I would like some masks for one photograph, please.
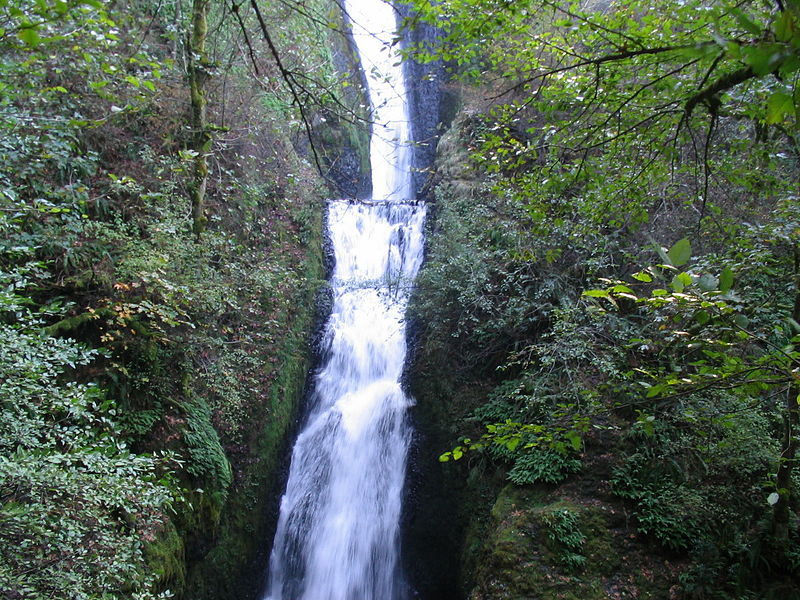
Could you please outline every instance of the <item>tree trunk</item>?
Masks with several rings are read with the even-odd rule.
[[[797,461],[797,453],[800,442],[800,384],[796,373],[792,373],[794,380],[787,393],[786,403],[784,439],[784,447],[780,457],[776,479],[777,491],[780,497],[774,507],[773,524],[773,533],[778,540],[788,540],[791,514],[792,488],[792,473]],[[796,323],[800,323],[800,244],[794,244],[794,281],[795,299],[792,317]]]
[[[190,194],[192,206],[192,229],[198,239],[207,226],[207,220],[204,211],[208,171],[207,156],[211,149],[212,139],[207,120],[206,82],[209,76],[210,65],[206,52],[206,39],[208,30],[207,17],[211,0],[192,0],[192,27],[189,41],[188,56],[191,105],[192,149],[195,153],[192,176],[190,184]]]
[[[180,61],[182,67],[186,69],[185,56],[181,47],[183,41],[181,35],[175,35],[170,44],[170,50],[172,59],[177,65]],[[173,18],[173,31],[177,32],[181,30],[180,26],[182,21],[181,4],[181,0],[175,0]]]

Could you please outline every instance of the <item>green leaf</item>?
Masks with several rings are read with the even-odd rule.
[[[790,10],[784,10],[779,14],[774,23],[773,28],[777,41],[786,42],[790,41],[795,34],[795,21],[794,16]]]
[[[771,43],[762,43],[754,46],[747,46],[742,49],[744,60],[753,70],[759,76],[763,76],[773,72],[777,69],[785,53],[785,48],[783,44]]]
[[[667,253],[670,264],[677,267],[687,263],[691,256],[691,244],[687,238],[683,238],[674,244]]]
[[[675,291],[679,293],[684,291],[685,287],[691,285],[693,281],[690,275],[684,272],[681,272],[675,275],[670,285]]]
[[[637,420],[636,424],[641,427],[646,435],[651,436],[654,434],[654,427],[655,417],[652,415],[647,415],[641,414]]]
[[[584,296],[598,298],[608,298],[611,296],[607,290],[595,289],[590,290],[586,290],[581,294]]]
[[[791,95],[782,91],[775,91],[769,98],[767,102],[767,107],[766,122],[769,124],[775,124],[783,122],[789,116],[794,115],[795,111],[794,101]]]
[[[642,271],[632,275],[632,278],[637,280],[643,282],[647,283],[652,282],[652,276],[644,271]]]
[[[763,35],[764,27],[755,22],[740,9],[734,7],[730,11],[742,27],[752,35],[758,36]]]
[[[704,274],[699,278],[698,282],[698,286],[702,291],[707,292],[711,291],[716,290],[719,284],[719,280],[711,274]]]
[[[26,44],[32,48],[34,48],[41,43],[41,38],[39,34],[35,28],[31,27],[21,28],[17,34],[20,39]]]
[[[732,269],[728,266],[726,266],[720,275],[719,282],[719,290],[724,293],[728,292],[731,288],[734,281],[734,277]]]
[[[696,321],[701,325],[705,324],[710,321],[710,316],[708,312],[702,310],[697,312],[694,316]]]
[[[750,322],[747,316],[740,314],[736,314],[734,317],[734,323],[739,327],[743,329],[747,328]]]
[[[571,444],[575,451],[579,451],[581,448],[581,437],[579,433],[575,431],[569,431],[565,433],[565,436]]]
[[[657,252],[663,263],[671,265],[671,260],[667,253],[665,249],[659,245],[654,243],[653,245]]]
[[[787,317],[787,322],[791,328],[794,332],[800,332],[800,323],[799,323],[794,319],[790,317],[788,319]]]

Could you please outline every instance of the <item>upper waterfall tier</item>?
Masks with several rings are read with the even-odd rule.
[[[390,4],[379,0],[345,0],[345,6],[368,85],[367,90],[371,105],[372,132],[370,146],[370,160],[372,172],[372,198],[403,201],[414,197],[411,174],[412,156],[410,114],[405,81],[396,42],[396,11]]]

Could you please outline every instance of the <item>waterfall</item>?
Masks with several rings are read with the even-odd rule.
[[[404,316],[409,289],[422,260],[424,205],[409,201],[412,195],[409,114],[400,61],[392,43],[396,22],[394,9],[380,0],[344,0],[368,84],[372,114],[371,157],[373,201],[331,201],[328,206],[329,235],[334,249],[335,265],[332,277],[333,307],[323,335],[323,361],[314,379],[309,413],[293,449],[287,488],[281,500],[279,519],[269,567],[269,584],[264,600],[402,600],[405,594],[399,559],[399,525],[407,456],[411,435],[406,414],[412,400],[403,393],[400,382],[406,351]]]

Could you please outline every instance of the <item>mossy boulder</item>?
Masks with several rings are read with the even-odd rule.
[[[165,518],[162,522],[162,529],[147,536],[148,543],[144,545],[144,553],[149,568],[157,575],[159,584],[165,588],[173,590],[183,588],[185,584],[186,571],[184,557],[184,542],[172,521]]]
[[[562,497],[556,491],[543,487],[522,487],[508,485],[499,495],[491,511],[491,522],[478,560],[476,583],[469,600],[604,600],[610,598],[635,598],[661,600],[672,597],[671,571],[652,564],[628,544],[630,537],[616,528],[618,517],[613,507],[596,502]]]

